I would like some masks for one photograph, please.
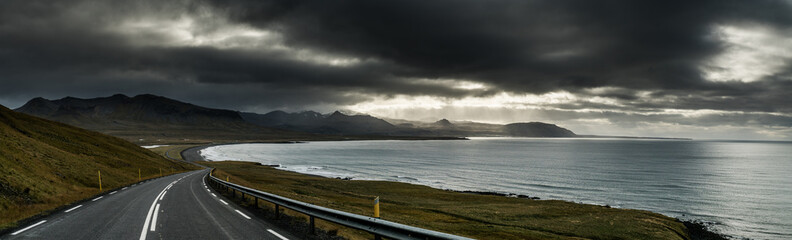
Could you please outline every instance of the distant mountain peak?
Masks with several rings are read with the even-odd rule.
[[[337,110],[327,116],[328,119],[337,118],[349,117],[346,115]]]
[[[444,118],[443,119],[436,121],[435,124],[443,126],[453,126],[453,123],[452,123],[448,120]]]
[[[115,94],[108,98],[119,99],[127,99],[131,98],[126,95],[118,93],[119,94]]]
[[[554,124],[551,124],[539,122],[528,122],[526,123],[515,123],[504,125],[503,128],[504,133],[511,136],[526,137],[573,137],[577,136],[575,133],[567,129],[558,126]]]
[[[36,97],[32,99],[28,102],[40,102],[45,101],[49,102],[47,101],[50,101],[42,97]]]

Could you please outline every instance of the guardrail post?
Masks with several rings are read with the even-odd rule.
[[[276,219],[279,219],[280,211],[280,206],[277,204],[275,204],[275,209]]]
[[[375,240],[380,240],[383,238],[379,235],[375,234],[374,237]]]
[[[255,207],[258,208],[258,197],[255,197],[254,195],[255,203]]]
[[[315,220],[313,216],[310,216],[310,230],[311,234],[315,234]]]

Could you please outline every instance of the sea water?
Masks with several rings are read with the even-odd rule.
[[[475,138],[467,141],[363,141],[317,142],[298,144],[245,144],[216,146],[202,150],[201,155],[210,160],[237,160],[259,162],[264,164],[279,165],[281,169],[323,176],[367,180],[386,180],[426,185],[443,189],[481,191],[520,194],[543,199],[555,199],[625,208],[648,210],[687,220],[700,220],[712,223],[715,230],[731,236],[759,239],[792,239],[792,142],[693,141],[673,140],[496,138]]]

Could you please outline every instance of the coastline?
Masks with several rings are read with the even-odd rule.
[[[690,235],[690,239],[730,239],[735,237],[722,234],[711,230],[705,222],[698,220],[684,220],[671,217],[677,222],[684,225],[688,234]],[[461,194],[465,194],[511,198],[534,200],[541,200],[537,197],[533,197],[526,195],[497,192],[482,191],[456,190],[433,188],[434,189]],[[210,147],[222,145],[241,144],[249,144],[247,143],[223,143],[219,144],[215,144],[192,147],[181,152],[182,158],[189,162],[202,161],[215,162],[206,160],[199,154],[200,150]],[[325,179],[331,179],[348,181],[353,179],[348,179],[336,178],[313,174],[278,169],[279,171],[290,172],[306,176],[318,177]],[[270,166],[252,162],[248,162],[256,165],[269,167],[274,169],[278,166]],[[562,200],[546,200],[549,201],[562,201],[575,204],[591,205]],[[300,143],[298,142],[276,142],[281,144],[286,143]],[[612,208],[607,205],[596,205],[601,207]],[[380,180],[383,182],[392,182],[396,183],[397,181]],[[421,186],[425,185],[410,183],[404,183]],[[359,181],[371,181],[369,180],[356,180]],[[637,211],[645,211],[643,210],[634,210]],[[223,161],[215,161],[218,162],[225,162]],[[626,210],[633,210],[631,209],[623,209]]]

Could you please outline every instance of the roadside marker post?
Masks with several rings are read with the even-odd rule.
[[[101,172],[102,171],[98,170],[99,185],[100,193],[102,190],[102,183],[101,176]]]
[[[380,201],[379,196],[377,196],[374,201],[374,217],[378,219],[380,218],[379,199]],[[376,234],[374,234],[374,239],[377,240],[381,240],[382,238],[380,235]]]
[[[376,218],[380,218],[380,214],[379,199],[380,201],[379,196],[377,196],[374,201],[374,217]]]
[[[160,167],[159,169],[160,173],[160,177],[162,177],[162,171]]]
[[[139,183],[141,180],[141,170],[139,167]]]

